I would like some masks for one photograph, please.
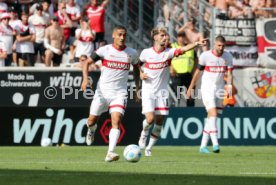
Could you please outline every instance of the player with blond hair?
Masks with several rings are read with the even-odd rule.
[[[200,45],[205,45],[206,39],[201,39],[200,41],[193,44],[190,44],[178,49],[174,48],[168,48],[166,45],[167,36],[166,38],[167,33],[166,29],[162,27],[157,27],[152,30],[151,35],[154,42],[154,46],[143,50],[140,55],[140,60],[141,64],[140,71],[140,77],[142,81],[142,112],[145,116],[145,120],[143,122],[143,129],[138,143],[139,143],[140,148],[145,149],[145,156],[151,156],[151,150],[154,145],[157,141],[160,134],[163,123],[166,115],[168,115],[169,110],[168,105],[168,84],[170,76],[170,70],[169,66],[172,58],[182,54]],[[146,147],[146,141],[149,134],[150,125],[154,125],[150,137],[148,145]]]

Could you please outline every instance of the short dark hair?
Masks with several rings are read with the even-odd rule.
[[[177,33],[177,37],[185,37],[186,35],[187,34],[183,31],[181,31]]]
[[[42,4],[37,4],[36,6],[36,10],[41,10],[42,12],[43,8]]]
[[[113,32],[119,30],[123,30],[127,31],[127,30],[124,26],[120,25],[118,25],[114,27]]]
[[[224,38],[222,35],[218,35],[215,39],[215,41],[218,41],[224,43],[226,42],[225,36]]]
[[[86,58],[88,58],[87,55],[83,54],[79,57],[82,58],[88,59]]]

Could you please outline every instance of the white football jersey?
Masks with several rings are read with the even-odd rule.
[[[36,41],[34,42],[39,43],[43,43],[44,39],[45,33],[46,28],[50,22],[47,17],[43,15],[41,16],[40,16],[36,13],[31,16],[30,16],[28,20],[29,24],[33,24],[31,25],[34,26],[36,35]]]
[[[199,64],[203,66],[205,66],[202,78],[201,86],[206,88],[215,87],[221,87],[225,84],[224,81],[224,76],[227,71],[227,70],[231,70],[233,69],[233,65],[232,56],[229,52],[224,51],[222,55],[221,56],[217,56],[213,51],[214,50],[210,50],[202,53],[199,58]]]
[[[21,53],[34,53],[34,43],[30,41],[26,41],[18,42],[17,40],[16,45],[16,52]],[[18,25],[16,25],[15,29],[17,33],[18,34],[19,34],[23,33],[29,29],[29,33],[31,34],[35,34],[35,30],[33,26],[31,24],[27,25],[24,25],[22,22]]]
[[[13,30],[11,26],[7,26],[2,23],[0,23],[0,39],[4,44],[7,50],[7,54],[11,54],[12,53],[13,37]]]
[[[8,52],[7,51],[5,44],[5,43],[0,40],[0,53],[4,52]],[[5,65],[5,59],[0,58],[0,67],[4,67]]]
[[[105,92],[105,90],[116,90],[114,91],[121,90],[126,91],[127,89],[128,74],[129,74],[130,65],[136,65],[138,62],[137,58],[138,56],[137,51],[131,48],[127,47],[125,49],[121,50],[116,49],[116,48],[111,44],[99,48],[96,52],[96,54],[102,58],[101,76],[100,77],[97,87],[99,89],[103,92]]]
[[[78,19],[81,15],[81,11],[79,6],[78,5],[72,6],[71,6],[68,4],[66,4],[66,13],[70,16],[68,17],[72,20],[72,17],[77,17]],[[73,22],[73,27],[77,27],[78,25],[78,21],[71,21]]]
[[[76,29],[75,33],[76,37],[77,35],[81,34],[79,40],[77,42],[75,57],[79,57],[78,58],[82,55],[90,56],[93,50],[94,50],[92,42],[94,38],[93,33],[89,30],[82,30],[79,28],[80,29]]]
[[[0,15],[5,12],[7,12],[8,8],[7,4],[3,2],[0,2]]]
[[[163,51],[161,52],[157,52],[152,46],[151,48],[145,49],[141,52],[140,57],[140,61],[144,63],[144,73],[146,73],[148,77],[148,79],[147,80],[143,80],[142,85],[142,93],[153,93],[154,95],[158,95],[158,93],[162,93],[161,90],[167,90],[168,88],[168,84],[170,76],[169,69],[170,63],[171,65],[171,60],[174,56],[176,51],[176,48],[167,48]]]

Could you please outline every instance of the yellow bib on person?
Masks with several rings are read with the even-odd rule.
[[[191,73],[194,67],[194,63],[195,57],[194,58],[195,52],[193,48],[192,50],[190,50],[181,55],[177,56],[179,57],[174,57],[171,62],[172,67],[173,67],[177,74],[187,73]],[[182,48],[175,42],[171,44],[172,49],[173,48]]]

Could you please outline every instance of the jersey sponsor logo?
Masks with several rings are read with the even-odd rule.
[[[227,66],[205,66],[205,71],[217,73],[222,73],[226,72],[227,68]]]
[[[169,66],[170,66],[171,60],[168,60],[164,62],[150,63],[147,62],[145,65],[146,68],[153,69],[153,70],[156,69],[160,69],[165,68]]]
[[[107,60],[103,60],[103,66],[114,69],[125,70],[129,70],[130,68],[130,64],[128,63],[123,62],[111,61]]]
[[[80,39],[79,40],[83,42],[91,42],[93,39],[93,37],[80,37]]]
[[[44,24],[37,24],[35,25],[34,23],[34,27],[39,28],[46,28],[46,25]]]

